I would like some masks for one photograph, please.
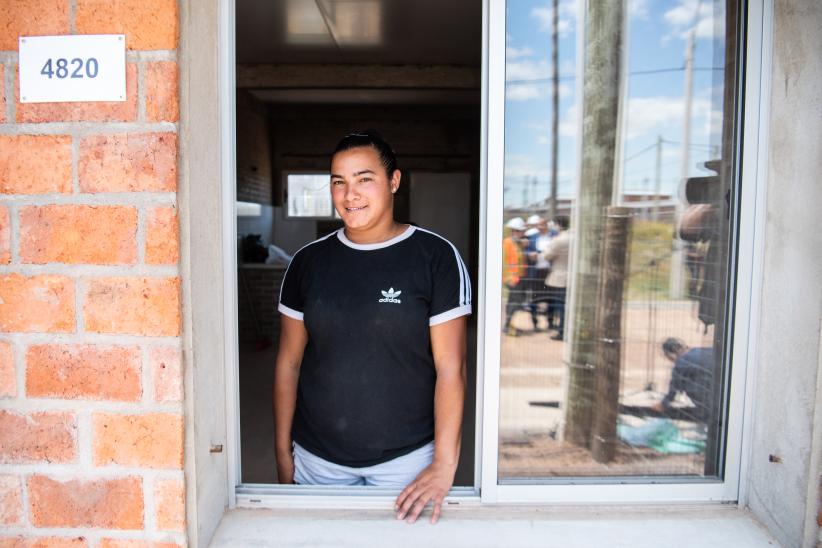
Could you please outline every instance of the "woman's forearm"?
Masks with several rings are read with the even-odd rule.
[[[451,370],[438,375],[435,388],[435,446],[434,461],[447,465],[456,467],[459,458],[464,400],[465,394],[465,368],[464,364],[455,371]]]
[[[275,448],[277,455],[290,454],[291,450],[291,430],[296,404],[299,373],[299,363],[296,367],[284,359],[278,359],[276,367],[274,385],[274,413],[275,435]]]
[[[303,322],[285,316],[281,316],[281,326],[280,343],[275,368],[273,395],[273,406],[275,433],[275,450],[278,457],[291,455],[291,430],[296,404],[300,366],[307,341],[307,334]]]

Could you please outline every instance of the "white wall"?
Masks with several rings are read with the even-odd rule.
[[[773,59],[767,179],[767,194],[762,308],[759,326],[754,401],[753,434],[748,496],[749,507],[782,543],[788,546],[815,546],[819,539],[816,518],[819,500],[822,394],[820,390],[820,327],[822,323],[822,225],[819,221],[822,204],[822,64],[822,4],[816,0],[774,0]],[[776,455],[782,462],[770,462],[769,455]]]

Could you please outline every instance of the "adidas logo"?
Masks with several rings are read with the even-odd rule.
[[[393,286],[387,291],[380,291],[384,298],[379,299],[379,303],[393,303],[400,304],[402,301],[396,298],[403,292],[401,291],[394,291]]]

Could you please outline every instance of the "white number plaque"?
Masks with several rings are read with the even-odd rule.
[[[97,101],[126,101],[125,35],[70,35],[59,36],[19,37],[19,62],[20,102],[25,103]]]

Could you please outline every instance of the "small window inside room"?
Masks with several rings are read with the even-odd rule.
[[[331,151],[342,136],[364,128],[376,128],[395,149],[403,180],[394,202],[397,221],[413,223],[445,236],[458,247],[476,288],[479,250],[480,112],[480,81],[482,2],[473,1],[297,0],[275,2],[236,0],[236,124],[237,200],[259,205],[258,215],[237,215],[238,271],[237,279],[239,378],[240,484],[257,486],[276,483],[272,405],[272,388],[279,329],[277,303],[280,285],[290,257],[304,245],[343,226],[331,205],[328,174]],[[461,456],[455,486],[475,488],[476,348],[476,315],[469,319],[468,378]]]
[[[284,182],[284,200],[287,204],[286,215],[290,218],[306,218],[331,219],[338,216],[334,210],[328,190],[330,173],[326,172],[299,173],[287,172],[283,174]]]

